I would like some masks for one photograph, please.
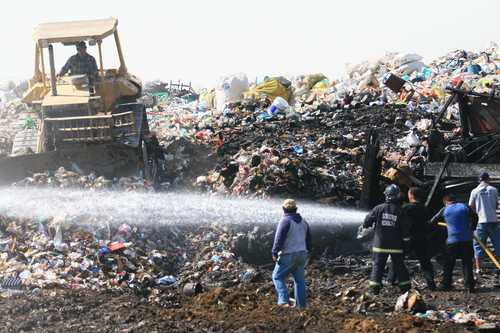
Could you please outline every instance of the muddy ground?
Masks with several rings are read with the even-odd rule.
[[[385,287],[380,296],[374,297],[364,293],[369,267],[366,261],[348,260],[341,264],[318,260],[311,264],[308,269],[309,303],[307,310],[301,312],[293,308],[283,308],[275,305],[275,293],[270,279],[271,267],[261,268],[256,279],[250,283],[241,283],[229,288],[208,288],[202,293],[195,296],[184,296],[178,287],[167,288],[157,295],[161,302],[150,302],[156,295],[140,295],[114,290],[99,291],[66,289],[47,289],[32,291],[6,298],[0,298],[0,317],[2,321],[1,332],[217,332],[393,332],[479,332],[474,324],[459,324],[448,322],[422,320],[408,313],[395,313],[394,308],[399,291],[392,287]],[[461,289],[460,272],[456,272],[456,292],[432,292],[421,289],[422,281],[419,274],[414,275],[413,286],[419,289],[428,308],[439,310],[461,309],[466,312],[478,312],[482,318],[500,318],[500,288],[498,275],[491,269],[480,278],[478,292],[467,296]]]

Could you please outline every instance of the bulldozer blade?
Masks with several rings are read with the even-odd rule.
[[[77,172],[85,174],[96,172],[96,174],[105,176],[109,178],[130,175],[137,171],[139,159],[137,149],[132,147],[118,144],[106,144],[86,147],[77,149],[62,150],[36,154],[0,158],[0,185],[6,185],[23,179],[37,173],[44,172],[48,170],[55,170],[60,167]]]

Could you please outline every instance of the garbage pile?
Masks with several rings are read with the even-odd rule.
[[[321,73],[288,78],[280,77],[268,77],[252,82],[243,74],[222,77],[214,89],[203,91],[197,102],[175,97],[160,102],[147,111],[151,126],[164,146],[179,138],[210,148],[218,157],[217,165],[209,171],[194,178],[184,179],[183,184],[195,184],[196,188],[213,192],[241,196],[277,196],[287,194],[335,203],[352,205],[359,199],[362,161],[365,141],[369,130],[375,128],[381,131],[386,158],[397,162],[406,159],[428,134],[434,118],[446,98],[445,87],[458,80],[463,81],[462,88],[482,92],[489,91],[499,83],[500,75],[498,44],[493,44],[481,53],[456,51],[427,63],[417,54],[390,53],[375,61],[348,66],[344,77],[333,82]],[[450,107],[443,126],[450,131],[458,127],[458,105]],[[402,85],[396,90],[387,80],[390,75],[397,75]]]
[[[289,111],[264,118],[262,110],[266,105],[266,101],[246,101],[232,104],[231,113],[215,117],[208,112],[192,112],[188,109],[184,114],[179,104],[170,104],[161,111],[154,111],[151,115],[154,130],[166,148],[166,164],[185,165],[189,167],[175,169],[177,173],[172,172],[172,177],[177,178],[183,170],[191,170],[190,166],[200,164],[188,162],[203,155],[210,159],[217,159],[216,166],[187,180],[184,184],[194,183],[196,189],[237,196],[282,196],[288,194],[333,203],[353,205],[359,197],[362,172],[361,165],[366,137],[370,129],[375,126],[385,134],[388,146],[395,147],[398,139],[407,135],[407,122],[416,122],[420,117],[416,114],[408,114],[395,107],[381,107],[375,106],[349,110],[334,110],[328,107],[304,114]],[[190,142],[208,151],[205,155],[195,154],[178,158],[178,154],[170,153],[173,138],[178,138],[182,142]],[[191,145],[177,141],[176,145],[191,147]],[[166,123],[176,123],[169,127]]]
[[[428,310],[424,312],[417,313],[415,317],[428,320],[435,321],[448,321],[461,324],[467,324],[471,323],[480,328],[485,329],[489,328],[496,329],[497,327],[494,323],[498,321],[498,316],[494,315],[491,315],[486,318],[486,320],[481,318],[479,314],[475,312],[468,312],[458,309],[453,310]]]
[[[0,84],[0,157],[10,155],[15,135],[18,131],[35,126],[35,121],[36,117],[32,114],[30,114],[30,110],[21,100],[22,95],[27,87],[27,83],[23,82],[18,85],[12,82],[7,82]]]
[[[257,251],[253,251],[249,241],[259,244],[264,243],[268,229],[249,232],[246,236],[237,229],[230,229],[220,224],[139,225],[125,224],[116,220],[100,218],[74,218],[70,216],[33,220],[17,219],[0,216],[0,300],[25,297],[29,300],[43,298],[49,303],[78,295],[86,300],[96,296],[119,302],[121,311],[127,311],[124,307],[124,295],[136,295],[138,301],[152,311],[159,307],[174,309],[184,315],[194,312],[203,317],[205,311],[211,315],[223,311],[225,316],[234,315],[236,310],[273,312],[275,299],[271,278],[271,265],[252,265],[240,257],[239,247],[247,247],[256,255],[265,256]],[[314,313],[334,309],[334,314],[329,313],[327,317],[382,317],[386,320],[402,311],[419,324],[451,325],[460,324],[475,325],[481,329],[495,327],[498,320],[498,298],[494,292],[494,274],[485,289],[492,292],[478,295],[475,303],[463,310],[458,305],[469,301],[460,290],[446,298],[446,294],[426,291],[419,285],[424,283],[423,275],[416,273],[411,282],[416,289],[403,296],[403,307],[395,311],[398,296],[397,287],[386,286],[378,297],[365,293],[370,267],[370,256],[350,255],[336,257],[321,255],[314,258],[307,266],[307,277],[310,294],[310,311]],[[416,261],[408,261],[411,272],[418,272]],[[269,256],[268,245],[265,255]]]
[[[244,264],[234,254],[234,244],[239,236],[231,233],[216,224],[203,226],[133,226],[126,224],[118,224],[110,220],[91,218],[74,220],[70,217],[60,217],[44,220],[22,220],[9,218],[2,216],[0,220],[0,289],[10,290],[15,289],[33,290],[56,287],[74,289],[113,290],[132,291],[157,303],[166,302],[164,306],[177,306],[173,293],[178,297],[177,289],[184,288],[187,293],[201,292],[202,288],[227,287],[252,281],[257,277],[258,271]]]
[[[359,197],[361,184],[362,170],[361,166],[365,141],[370,129],[375,126],[386,135],[387,145],[393,146],[398,138],[405,135],[407,129],[404,124],[414,115],[401,114],[396,108],[367,107],[349,111],[328,109],[314,111],[300,117],[291,119],[285,115],[279,115],[272,119],[260,121],[259,116],[246,109],[238,110],[230,121],[234,124],[222,129],[217,134],[223,142],[216,150],[221,157],[221,163],[204,177],[198,178],[197,182],[200,187],[209,187],[212,191],[237,195],[283,196],[289,194],[299,197],[306,197],[328,203],[347,204],[352,206]]]
[[[94,172],[87,175],[60,167],[55,171],[48,171],[41,173],[36,173],[17,182],[11,185],[15,187],[45,187],[54,188],[89,189],[96,190],[100,189],[104,190],[145,191],[153,191],[153,186],[142,177],[137,176],[123,177],[113,179],[109,179],[103,176],[97,176]]]
[[[453,51],[437,59],[424,64],[422,56],[415,54],[390,53],[383,57],[374,61],[348,66],[345,77],[336,86],[337,93],[344,94],[350,91],[360,92],[372,90],[386,90],[388,101],[405,101],[408,105],[409,112],[416,109],[426,112],[436,112],[439,106],[445,99],[445,88],[451,82],[459,80],[464,81],[462,88],[477,92],[489,92],[492,87],[500,84],[499,49],[498,43],[491,43],[490,47],[478,53],[462,50]],[[397,94],[383,88],[389,74],[393,74],[410,84]],[[417,94],[409,95],[412,90]]]

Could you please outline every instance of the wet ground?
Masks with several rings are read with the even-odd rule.
[[[251,283],[241,283],[229,288],[208,288],[202,293],[195,296],[184,296],[178,287],[167,288],[158,295],[138,295],[116,291],[99,291],[67,289],[46,289],[0,299],[0,316],[2,323],[1,332],[31,331],[36,332],[233,332],[386,332],[476,332],[480,330],[472,323],[466,324],[418,319],[408,313],[393,312],[399,291],[389,286],[377,297],[367,295],[364,291],[369,267],[364,260],[350,259],[342,261],[317,261],[310,266],[308,272],[309,294],[309,305],[306,311],[299,311],[293,308],[283,308],[275,305],[275,293],[270,279],[271,267],[259,269],[260,275]],[[428,308],[439,310],[461,309],[465,312],[476,312],[484,319],[489,318],[490,322],[500,320],[500,288],[498,277],[492,269],[480,278],[478,292],[469,296],[461,292],[460,273],[456,277],[456,292],[432,292],[421,290],[423,300]],[[418,289],[422,281],[417,273],[412,285]],[[161,302],[151,302],[151,297],[161,297]]]

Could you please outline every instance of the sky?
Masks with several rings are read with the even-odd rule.
[[[98,0],[85,0],[83,5],[73,5],[74,1],[46,0],[4,1],[0,11],[0,80],[20,80],[32,77],[34,60],[33,29],[38,23],[116,17],[119,21],[118,28],[128,70],[146,81],[155,79],[191,82],[196,86],[212,87],[220,76],[241,73],[247,74],[250,80],[267,75],[295,75],[321,72],[332,78],[341,76],[347,63],[357,63],[382,56],[388,51],[415,52],[429,59],[443,55],[454,49],[480,50],[488,46],[491,41],[500,41],[500,0],[422,0],[418,1],[396,0],[254,0],[250,1],[232,0],[132,1]],[[114,67],[117,57],[111,38],[104,42],[104,67]],[[74,51],[74,46],[55,46],[57,71]],[[89,52],[97,57],[97,50],[89,46]]]

